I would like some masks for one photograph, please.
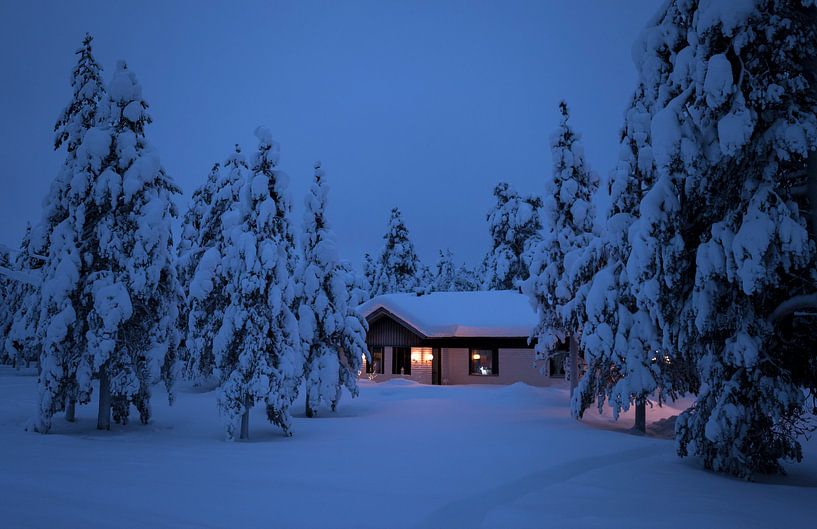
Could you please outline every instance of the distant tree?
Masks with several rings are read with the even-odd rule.
[[[28,223],[19,251],[12,260],[10,268],[15,274],[11,279],[7,299],[7,317],[4,344],[4,353],[9,362],[19,367],[24,363],[28,365],[39,358],[41,348],[37,333],[38,318],[39,290],[37,284],[42,266],[42,260],[36,248],[46,245],[42,241],[43,229],[40,225],[33,227]]]
[[[299,310],[300,335],[306,344],[306,357],[304,367],[306,398],[306,416],[312,417],[321,403],[329,404],[335,410],[344,386],[354,397],[358,394],[357,379],[364,356],[369,357],[366,341],[367,322],[354,310],[357,304],[354,297],[356,280],[352,267],[339,260],[335,238],[326,219],[327,190],[323,168],[316,162],[314,180],[305,201],[306,207],[304,232],[302,269],[299,274],[303,282],[303,295]]]
[[[188,216],[192,220],[186,226],[192,240],[186,244],[191,248],[188,258],[183,257],[188,271],[183,275],[189,278],[186,292],[187,302],[185,327],[187,356],[185,364],[186,375],[195,382],[201,382],[210,378],[214,373],[217,366],[213,349],[215,340],[221,326],[224,313],[230,302],[227,286],[227,277],[224,273],[222,259],[230,242],[227,238],[229,232],[225,230],[240,220],[240,193],[248,178],[249,167],[237,144],[234,151],[229,157],[222,168],[217,164],[211,172],[205,185],[201,190],[199,202],[194,201]]]
[[[483,262],[483,290],[509,290],[517,288],[519,283],[527,279],[529,275],[527,262],[530,249],[536,245],[540,238],[542,200],[537,197],[522,197],[505,182],[496,185],[493,193],[496,199],[496,206],[487,216],[492,245]]]
[[[377,263],[371,255],[368,252],[364,254],[363,267],[363,274],[360,279],[359,287],[365,292],[365,297],[368,299],[372,297],[372,289],[376,278],[378,274],[377,269]]]
[[[439,259],[435,266],[435,270],[430,282],[433,291],[451,292],[460,291],[471,291],[479,289],[478,281],[474,273],[464,265],[457,265],[454,261],[451,250],[439,251]]]
[[[412,292],[421,285],[421,277],[422,269],[401,214],[398,208],[393,208],[388,222],[387,231],[384,237],[384,246],[377,264],[377,274],[373,281],[372,296],[388,293],[401,292]]]
[[[291,436],[289,407],[296,396],[303,373],[303,357],[296,316],[297,288],[295,273],[297,263],[296,246],[290,223],[291,205],[288,195],[286,175],[277,169],[279,148],[267,129],[259,127],[255,132],[260,144],[253,160],[249,179],[241,193],[240,216],[234,222],[231,218],[223,227],[226,244],[220,263],[230,301],[224,312],[222,324],[214,340],[213,351],[220,375],[218,405],[225,419],[228,439],[249,437],[249,412],[256,402],[266,403],[268,419]]]
[[[578,381],[578,338],[583,322],[583,308],[586,291],[582,284],[588,279],[577,270],[577,264],[592,240],[595,216],[591,200],[598,188],[598,176],[587,168],[579,135],[575,133],[569,123],[569,111],[565,102],[560,102],[560,126],[551,138],[551,150],[553,161],[553,175],[546,184],[544,239],[530,252],[530,277],[524,284],[524,291],[530,296],[539,316],[539,323],[532,335],[536,340],[537,357],[547,361],[565,339],[570,339],[570,361],[569,372],[572,392]]]

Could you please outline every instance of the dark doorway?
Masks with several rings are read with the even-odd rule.
[[[432,385],[441,385],[441,348],[432,348]]]
[[[411,351],[409,347],[393,347],[393,353],[392,374],[399,375],[401,374],[406,375],[411,375]]]

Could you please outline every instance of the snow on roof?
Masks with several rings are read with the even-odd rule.
[[[437,292],[421,295],[410,293],[400,293],[380,295],[360,305],[358,309],[362,316],[367,318],[378,310],[383,309],[412,327],[427,338],[458,337],[527,337],[538,322],[528,297],[515,291],[477,291],[475,292]]]

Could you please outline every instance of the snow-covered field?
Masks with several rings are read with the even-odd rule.
[[[313,420],[303,417],[301,400],[297,404],[293,438],[285,438],[266,421],[261,406],[253,411],[250,442],[225,443],[213,393],[181,389],[172,408],[156,390],[154,422],[146,427],[137,422],[105,432],[96,432],[94,406],[78,408],[79,421],[71,425],[57,418],[52,434],[40,435],[23,431],[34,405],[35,377],[3,367],[0,371],[0,527],[78,527],[159,528],[163,527],[306,528],[629,528],[814,528],[817,499],[817,440],[807,441],[805,463],[789,466],[789,476],[752,484],[705,472],[694,462],[676,458],[673,441],[627,434],[631,416],[614,425],[602,416],[579,422],[569,419],[565,388],[534,388],[520,384],[504,387],[439,387],[396,381],[379,384],[364,382],[359,399],[343,398],[338,413],[325,412]],[[648,410],[650,421],[669,415],[676,410]]]

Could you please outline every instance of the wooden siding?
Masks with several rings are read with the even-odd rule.
[[[402,346],[407,347],[420,346],[422,338],[389,317],[383,316],[370,323],[369,330],[367,334],[366,341],[369,346]]]
[[[481,376],[469,374],[469,356],[470,350],[466,348],[443,348],[442,353],[442,374],[443,384],[510,384],[520,381],[533,386],[546,386],[551,384],[556,380],[544,375],[539,372],[538,366],[534,366],[535,353],[533,349],[513,349],[507,348],[499,349],[499,374],[495,376]]]

